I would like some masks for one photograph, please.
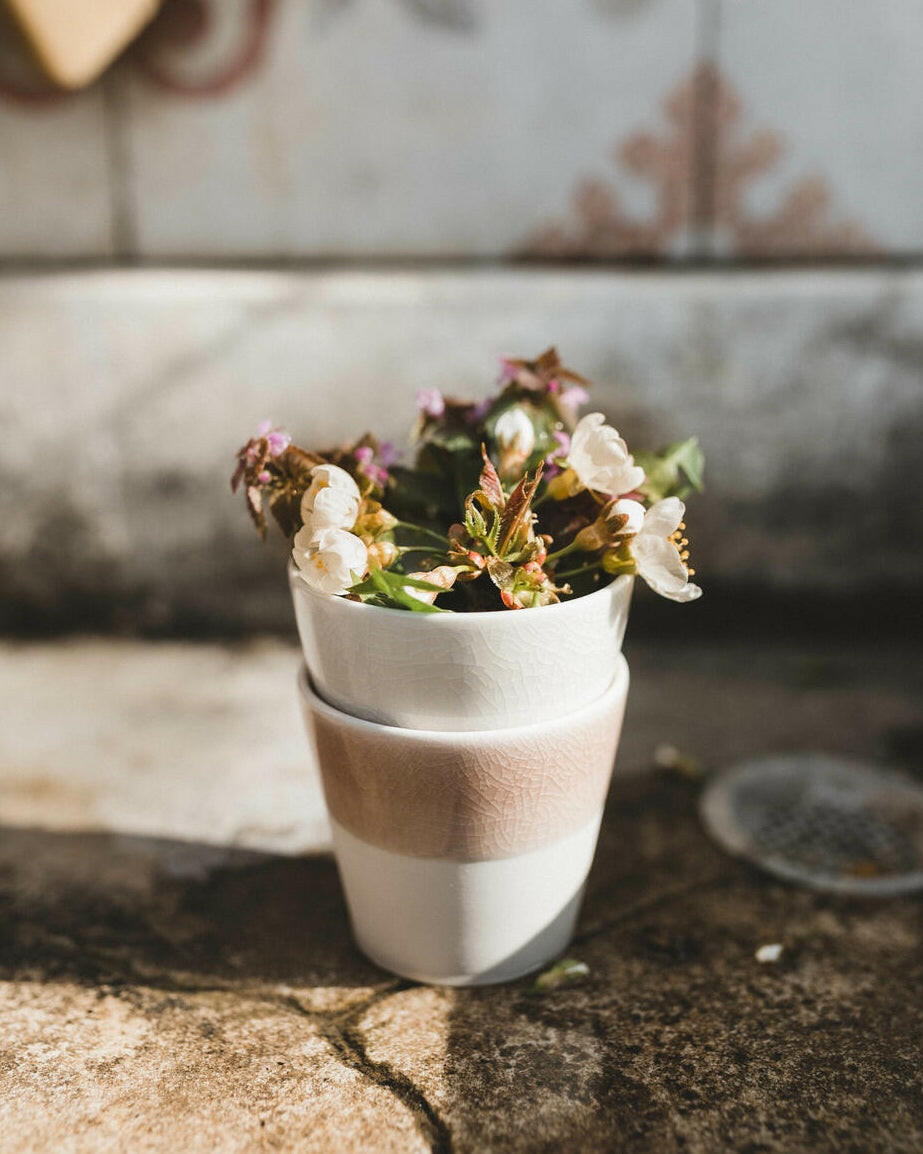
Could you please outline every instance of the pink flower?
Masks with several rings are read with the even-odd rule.
[[[390,478],[387,469],[374,462],[374,450],[369,446],[360,446],[354,451],[354,455],[359,463],[361,471],[383,488]],[[390,451],[390,456],[393,461],[393,447],[386,443],[379,449],[379,457],[386,446]]]
[[[498,359],[500,363],[499,382],[502,386],[516,379],[520,369],[514,364],[510,358],[502,356]]]
[[[557,445],[556,449],[552,450],[545,459],[545,467],[544,478],[550,479],[560,473],[560,467],[556,462],[557,458],[566,456],[570,448],[571,438],[567,432],[557,429],[552,431],[552,435]]]
[[[547,390],[549,394],[554,395],[560,393],[561,389],[560,381],[555,377],[548,381]]]
[[[270,481],[271,477],[270,473],[264,469],[258,474],[257,479],[261,484],[266,484]]]
[[[589,393],[587,389],[579,385],[570,385],[572,386],[560,395],[560,404],[568,409],[571,413],[575,415],[577,410],[587,402],[589,398]]]
[[[487,414],[493,403],[494,397],[487,397],[473,405],[468,414],[467,420],[471,424],[477,424],[481,422]]]
[[[381,465],[386,469],[397,462],[400,455],[393,445],[390,441],[386,441],[379,444],[378,459]]]
[[[282,430],[272,428],[271,421],[267,419],[261,422],[257,429],[257,437],[266,439],[268,443],[269,455],[274,458],[280,456],[291,443],[291,436]]]
[[[417,391],[416,402],[418,410],[426,416],[436,419],[442,416],[445,410],[445,401],[439,389],[435,388],[426,388]]]

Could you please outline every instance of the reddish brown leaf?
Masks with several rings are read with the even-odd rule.
[[[485,493],[493,508],[498,511],[502,510],[506,503],[506,498],[497,472],[487,453],[485,446],[482,442],[481,451],[484,464],[479,479],[479,489]]]
[[[531,514],[531,503],[540,482],[543,470],[543,463],[540,463],[531,479],[525,474],[508,498],[502,515],[498,545],[498,553],[503,554],[509,544],[525,526]]]

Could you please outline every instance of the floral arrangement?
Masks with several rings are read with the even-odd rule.
[[[261,535],[265,536],[267,508],[292,544],[292,558],[303,581],[320,593],[416,612],[473,611],[531,608],[590,593],[621,574],[638,574],[660,595],[679,601],[695,600],[702,592],[691,580],[682,498],[702,487],[704,460],[695,438],[672,444],[662,451],[631,454],[620,434],[597,412],[576,418],[588,398],[588,381],[563,366],[553,347],[534,360],[503,358],[498,392],[479,402],[452,400],[432,387],[418,392],[413,465],[400,464],[392,446],[368,434],[350,446],[325,452],[302,449],[267,421],[239,451],[231,489],[243,487],[248,511]]]

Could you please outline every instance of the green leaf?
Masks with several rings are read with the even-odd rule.
[[[485,538],[487,534],[487,526],[483,514],[471,500],[466,508],[465,528],[470,537],[476,540]]]
[[[590,970],[586,964],[576,959],[565,958],[556,963],[537,977],[530,990],[534,994],[544,994],[565,986],[576,984],[583,981],[589,976]]]
[[[659,453],[641,452],[635,454],[635,461],[645,471],[646,479],[639,491],[653,503],[670,496],[684,498],[694,491],[702,491],[704,487],[704,455],[695,436],[686,440],[673,443]]]
[[[373,569],[365,580],[351,587],[350,591],[365,599],[380,598],[387,607],[404,609],[420,613],[441,613],[450,611],[421,601],[409,594],[404,587],[409,586],[439,593],[446,592],[443,587],[402,574],[387,570]]]

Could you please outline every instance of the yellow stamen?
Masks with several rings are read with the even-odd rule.
[[[681,522],[678,527],[667,539],[676,548],[681,560],[686,567],[688,576],[692,576],[696,571],[688,566],[688,561],[690,553],[687,547],[689,543],[688,539],[681,535],[685,527],[685,523]]]

